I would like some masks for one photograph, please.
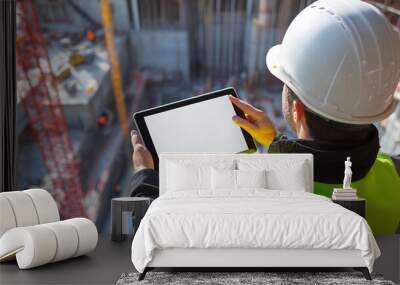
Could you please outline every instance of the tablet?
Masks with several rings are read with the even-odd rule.
[[[138,112],[134,114],[135,123],[145,145],[152,154],[156,168],[158,168],[158,154],[165,152],[211,152],[238,153],[256,149],[253,139],[248,133],[236,125],[232,121],[232,116],[237,115],[244,118],[244,113],[231,103],[228,97],[230,95],[238,97],[233,87],[224,89],[182,100],[157,107]]]

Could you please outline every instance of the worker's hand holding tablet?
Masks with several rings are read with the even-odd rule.
[[[276,129],[272,122],[264,111],[256,108],[245,102],[233,96],[229,96],[230,101],[237,107],[245,113],[245,119],[237,115],[233,117],[233,121],[240,127],[246,131],[259,143],[263,145],[268,145],[272,142],[276,135]]]
[[[244,124],[246,120],[245,114],[238,108],[244,101],[234,101],[228,96],[238,97],[233,87],[198,96],[135,113],[134,118],[145,145],[152,154],[156,168],[158,164],[158,153],[167,152],[214,152],[237,153],[256,149],[253,139],[248,133],[232,122],[232,118],[236,120],[243,119],[240,123]],[[247,117],[252,116],[255,114],[248,114]],[[249,132],[254,130],[248,128]]]

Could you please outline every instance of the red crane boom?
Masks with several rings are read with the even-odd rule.
[[[57,193],[63,194],[54,196],[60,206],[60,212],[63,218],[86,217],[86,212],[83,205],[83,195],[79,172],[79,163],[75,157],[63,109],[59,96],[57,82],[54,76],[44,37],[39,24],[36,8],[32,0],[22,0],[17,2],[17,43],[16,41],[18,87],[20,99],[26,113],[33,136],[38,146],[48,174]]]

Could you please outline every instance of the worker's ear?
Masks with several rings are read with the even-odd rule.
[[[293,101],[293,106],[292,110],[293,114],[293,119],[296,124],[300,123],[304,118],[305,117],[305,113],[304,106],[300,101],[296,100]]]

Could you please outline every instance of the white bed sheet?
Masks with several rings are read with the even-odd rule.
[[[380,251],[365,219],[321,196],[305,192],[256,189],[246,190],[221,192],[220,196],[216,197],[203,193],[200,197],[197,191],[173,192],[164,194],[153,202],[142,221],[132,243],[132,261],[136,269],[141,273],[152,259],[155,249],[178,248],[253,248],[292,249],[358,249],[371,273],[374,261],[380,255]]]

